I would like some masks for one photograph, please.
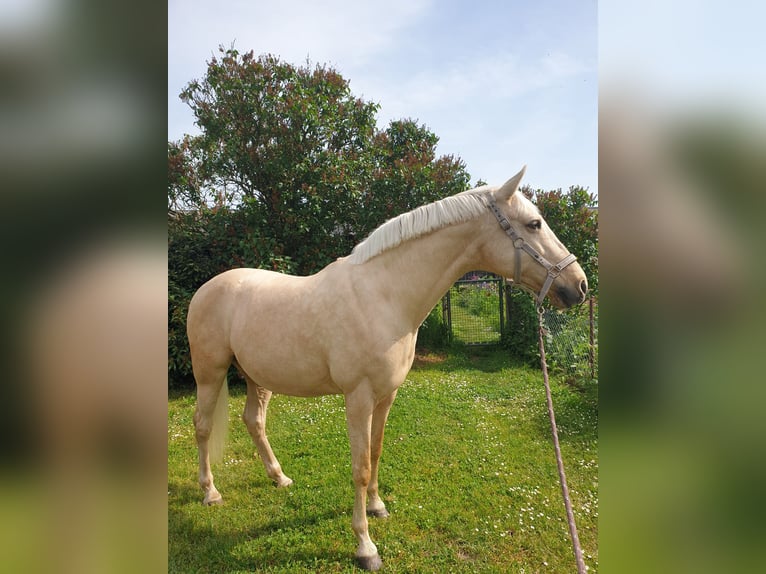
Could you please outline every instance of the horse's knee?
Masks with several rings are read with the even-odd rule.
[[[366,488],[370,482],[371,476],[371,466],[369,462],[358,464],[353,464],[353,479],[356,486],[360,486]]]

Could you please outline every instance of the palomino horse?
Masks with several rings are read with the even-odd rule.
[[[588,287],[583,271],[545,223],[536,207],[517,190],[524,168],[500,188],[481,187],[426,205],[386,222],[355,248],[350,256],[338,259],[311,277],[294,277],[263,270],[235,269],[216,276],[200,288],[191,301],[188,316],[188,335],[197,390],[197,407],[194,419],[199,453],[199,480],[206,504],[220,503],[222,499],[213,482],[210,464],[211,430],[226,426],[227,401],[224,392],[227,369],[233,361],[248,383],[243,418],[268,474],[277,486],[289,486],[293,481],[284,474],[265,434],[266,409],[272,392],[296,396],[344,394],[351,451],[355,498],[352,523],[359,544],[355,555],[362,568],[374,571],[383,566],[376,547],[369,537],[367,516],[389,516],[378,490],[378,467],[386,420],[395,397],[413,362],[418,328],[441,297],[459,277],[476,267],[509,277],[537,293],[540,302],[548,292],[553,303],[562,309],[583,301]]]

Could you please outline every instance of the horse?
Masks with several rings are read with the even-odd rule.
[[[200,287],[190,302],[186,325],[198,395],[194,421],[199,460],[199,481],[206,505],[221,503],[222,498],[213,481],[210,461],[220,457],[221,445],[215,443],[227,420],[226,373],[233,362],[247,383],[246,403],[242,417],[268,475],[279,488],[292,485],[272,450],[265,432],[266,412],[272,393],[306,397],[333,394],[343,394],[355,492],[352,525],[358,544],[355,556],[360,568],[375,572],[383,563],[368,533],[368,516],[382,518],[390,516],[378,490],[378,467],[387,417],[399,388],[413,364],[418,329],[436,303],[459,277],[477,267],[506,277],[536,293],[539,304],[547,294],[554,305],[563,309],[584,301],[588,286],[583,270],[545,222],[538,209],[517,189],[527,166],[500,187],[483,186],[425,205],[385,222],[354,248],[350,255],[338,259],[313,275],[298,277],[265,270],[237,268],[219,274]]]

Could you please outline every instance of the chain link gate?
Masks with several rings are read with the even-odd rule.
[[[468,345],[492,345],[500,343],[506,327],[505,306],[505,279],[496,275],[476,270],[466,275],[455,283],[446,294],[442,300],[443,317],[452,339]]]

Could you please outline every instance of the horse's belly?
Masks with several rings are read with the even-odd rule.
[[[275,393],[306,397],[342,393],[341,389],[335,385],[330,376],[329,370],[322,360],[302,354],[279,352],[240,352],[236,357],[237,362],[243,372],[257,384]]]

